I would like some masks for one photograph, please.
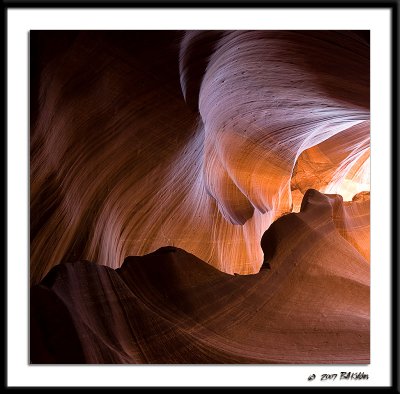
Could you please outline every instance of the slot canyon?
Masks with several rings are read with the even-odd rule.
[[[35,364],[368,364],[370,360],[370,61],[369,32],[363,31],[30,31],[30,363]]]

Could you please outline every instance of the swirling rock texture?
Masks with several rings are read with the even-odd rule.
[[[369,363],[369,170],[370,134],[369,111],[369,35],[360,31],[199,31],[31,32],[31,162],[30,195],[31,363]]]

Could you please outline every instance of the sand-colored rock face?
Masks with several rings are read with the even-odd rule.
[[[146,254],[166,245],[180,247],[225,272],[246,274],[258,272],[263,260],[260,239],[273,221],[283,214],[298,210],[304,193],[310,188],[329,193],[345,192],[347,200],[360,191],[368,190],[369,124],[369,44],[356,32],[234,31],[230,32],[109,32],[53,33],[53,39],[46,33],[32,32],[33,73],[31,143],[31,281],[35,284],[55,265],[61,262],[88,259],[113,268],[119,267],[126,256]]]
[[[33,330],[38,346],[34,354],[50,362],[68,362],[185,362],[360,363],[369,361],[369,156],[370,152],[369,89],[369,40],[364,32],[336,31],[273,31],[105,32],[31,32],[31,157],[30,178],[31,284],[38,285],[53,267],[57,266],[39,287],[32,287]],[[179,250],[151,257],[144,256],[168,245]],[[69,332],[70,352],[57,341]],[[41,334],[45,329],[59,333],[50,339]],[[59,321],[50,321],[54,311],[60,314]],[[110,327],[110,319],[119,323]]]

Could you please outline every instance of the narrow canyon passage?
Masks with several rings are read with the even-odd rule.
[[[285,363],[369,363],[369,200],[370,131],[369,94],[369,38],[363,31],[31,31],[30,215],[31,363]]]

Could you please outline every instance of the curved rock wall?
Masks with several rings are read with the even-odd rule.
[[[55,265],[61,262],[88,259],[113,268],[119,267],[126,256],[146,254],[166,245],[172,245],[186,250],[224,272],[246,274],[258,272],[263,260],[260,239],[274,220],[283,214],[298,210],[304,193],[310,188],[330,193],[344,193],[349,200],[355,194],[368,188],[369,140],[369,45],[364,36],[356,32],[282,31],[249,31],[209,32],[54,32],[51,39],[45,32],[32,32],[31,184],[31,282],[36,284]]]

